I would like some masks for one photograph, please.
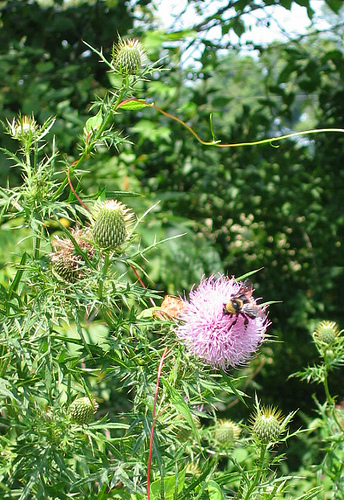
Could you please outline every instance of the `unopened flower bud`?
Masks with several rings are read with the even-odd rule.
[[[54,237],[52,244],[55,251],[50,254],[50,258],[54,272],[62,279],[68,282],[73,283],[84,276],[84,268],[85,262],[82,256],[77,251],[71,239],[65,238]],[[94,250],[89,240],[90,236],[87,231],[80,229],[74,229],[71,233],[74,239],[82,251],[91,259],[94,253]]]
[[[114,250],[120,247],[128,238],[134,217],[134,214],[123,204],[115,200],[111,200],[101,203],[97,208],[92,228],[92,232],[94,240],[101,248],[106,249]]]
[[[314,340],[326,345],[331,345],[339,334],[339,330],[337,325],[335,322],[327,321],[321,321],[317,326],[313,334]]]
[[[273,407],[262,407],[256,406],[256,412],[251,419],[251,425],[252,431],[254,435],[260,442],[265,444],[277,442],[283,430],[282,424],[283,422],[281,411]]]
[[[118,43],[113,45],[112,55],[113,57],[113,66],[117,72],[123,75],[136,75],[139,71],[143,59],[144,53],[141,43],[135,39],[131,39],[123,40],[120,38]]]
[[[19,119],[13,119],[12,123],[8,123],[8,130],[12,137],[22,142],[29,140],[36,139],[40,131],[40,127],[37,124],[33,117],[25,116],[19,116]]]
[[[93,398],[92,401],[87,397],[81,397],[73,401],[69,408],[69,412],[75,422],[81,425],[83,424],[87,424],[93,421],[94,417],[99,405],[97,403]]]
[[[237,424],[229,419],[224,420],[219,420],[216,425],[214,432],[215,439],[218,443],[224,447],[229,447],[238,439],[240,435],[241,429]]]
[[[182,443],[187,441],[191,435],[192,434],[192,430],[189,424],[186,420],[182,415],[180,415],[175,419],[176,429],[176,437],[178,441]],[[197,416],[193,416],[193,420],[195,425],[198,430],[201,426],[199,418]]]

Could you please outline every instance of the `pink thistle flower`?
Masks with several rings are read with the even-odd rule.
[[[179,317],[181,322],[176,329],[176,334],[180,340],[184,341],[185,345],[194,355],[205,360],[214,367],[220,367],[225,370],[230,366],[234,368],[245,363],[254,353],[263,341],[266,330],[270,323],[267,320],[264,307],[257,306],[254,298],[250,295],[250,303],[259,311],[254,318],[244,313],[230,314],[225,312],[225,305],[233,298],[241,294],[242,285],[234,279],[221,275],[217,279],[214,275],[202,280],[196,289],[190,292],[189,301],[184,301],[186,307]]]

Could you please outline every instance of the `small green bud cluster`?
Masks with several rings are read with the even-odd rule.
[[[227,448],[233,445],[238,439],[241,433],[241,429],[239,425],[229,419],[218,420],[214,430],[214,435],[215,439],[222,447]]]
[[[131,39],[123,40],[120,38],[118,43],[113,45],[112,53],[113,61],[113,67],[119,74],[124,75],[135,75],[138,73],[141,66],[144,55],[144,52],[141,43],[135,39]]]
[[[74,400],[72,404],[69,407],[69,412],[73,419],[76,423],[81,425],[88,424],[94,420],[94,416],[99,406],[97,402],[93,399],[91,400],[87,397],[82,397]]]

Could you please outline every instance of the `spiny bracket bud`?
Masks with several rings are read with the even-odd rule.
[[[74,400],[69,407],[69,412],[75,422],[81,425],[84,424],[88,424],[94,420],[94,416],[99,406],[97,402],[92,398],[92,402],[88,397],[82,397]]]
[[[131,39],[123,40],[120,37],[118,43],[113,45],[112,54],[113,62],[113,67],[119,74],[124,75],[135,75],[139,72],[142,62],[144,55],[144,51],[142,45],[139,41],[135,39]]]
[[[234,422],[229,419],[224,419],[218,421],[215,427],[214,432],[214,436],[216,441],[222,446],[227,448],[231,446],[239,437],[241,432],[241,428]]]
[[[251,417],[251,429],[254,436],[260,443],[265,444],[274,443],[278,441],[285,428],[286,424],[291,418],[291,414],[283,420],[283,417],[281,411],[274,407],[270,406],[261,406],[257,400],[256,404],[255,413]]]
[[[25,116],[19,116],[18,119],[14,118],[12,122],[8,122],[8,130],[10,134],[13,138],[18,140],[22,142],[26,141],[27,139],[32,140],[38,137],[40,130],[40,128],[33,117]]]
[[[317,326],[313,334],[313,339],[314,337],[315,342],[321,343],[325,347],[327,347],[334,343],[339,334],[339,329],[336,323],[332,321],[321,321]]]
[[[134,221],[134,214],[123,204],[115,200],[109,200],[99,204],[95,211],[94,220],[92,226],[92,234],[95,241],[101,249],[116,250],[127,240],[130,235],[131,228]]]

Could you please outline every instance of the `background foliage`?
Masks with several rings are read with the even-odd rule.
[[[83,178],[81,188],[83,196],[91,195],[96,184],[99,190],[137,192],[139,197],[121,196],[139,215],[159,200],[140,230],[142,246],[150,245],[154,240],[185,233],[184,237],[168,242],[140,263],[151,280],[150,286],[162,292],[183,294],[204,275],[221,271],[237,276],[251,270],[263,268],[253,277],[257,293],[265,299],[282,301],[270,307],[271,335],[284,342],[269,344],[247,370],[250,382],[246,390],[251,396],[258,388],[264,395],[266,403],[273,402],[286,412],[300,408],[304,414],[308,413],[313,392],[318,389],[287,376],[315,360],[316,352],[308,334],[318,319],[332,319],[343,325],[343,294],[344,178],[343,137],[339,135],[320,135],[285,141],[276,148],[269,146],[222,149],[202,147],[177,123],[150,108],[138,112],[123,111],[116,116],[116,126],[133,141],[119,148],[101,151],[87,162],[87,173]],[[153,74],[151,83],[142,83],[137,96],[153,99],[157,105],[187,122],[203,138],[210,139],[209,114],[213,113],[216,137],[224,142],[241,142],[308,128],[344,127],[344,54],[342,49],[344,34],[342,1],[324,0],[324,14],[333,26],[323,32],[311,26],[307,35],[267,44],[243,43],[241,37],[250,30],[244,13],[263,11],[276,4],[289,11],[294,4],[304,6],[311,22],[314,14],[309,0],[241,0],[218,3],[218,10],[209,14],[208,2],[196,2],[200,21],[185,31],[163,31],[154,16],[154,6],[147,0],[129,3],[120,1],[71,2],[2,2],[0,37],[1,88],[0,105],[2,120],[11,120],[17,113],[32,114],[41,124],[50,116],[56,116],[54,131],[58,147],[71,163],[77,156],[76,146],[92,101],[113,86],[112,76],[85,45],[83,39],[109,56],[116,34],[138,36],[146,47],[148,58],[153,61],[162,57],[162,73]],[[18,260],[13,247],[25,249],[25,229],[16,232],[8,222],[1,227],[1,282],[5,284],[13,272],[8,262]],[[20,185],[22,174],[0,155],[1,184]],[[291,467],[298,467],[304,451],[297,443],[298,451],[290,450]],[[242,417],[246,410],[236,405],[235,410],[222,407],[223,415]],[[332,391],[342,397],[343,375],[338,372]],[[183,60],[185,45],[198,48],[194,60]],[[211,40],[207,34],[212,26],[220,26],[221,38]],[[8,136],[1,133],[1,147],[14,148]]]

